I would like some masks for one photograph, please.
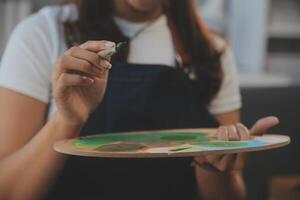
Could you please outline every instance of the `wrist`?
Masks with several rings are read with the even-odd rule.
[[[58,137],[61,139],[65,139],[77,136],[78,134],[79,136],[80,131],[84,125],[86,121],[74,121],[66,120],[60,113],[56,112],[51,119],[51,120],[59,130],[58,132],[60,133]]]
[[[56,123],[72,128],[79,128],[79,129],[83,127],[86,122],[88,118],[88,117],[81,119],[76,119],[71,117],[67,117],[63,114],[58,111],[55,113],[54,113],[53,117],[56,122]]]

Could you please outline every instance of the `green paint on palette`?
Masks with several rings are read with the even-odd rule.
[[[169,150],[169,152],[178,152],[192,148],[190,147],[186,147],[184,148],[178,148]]]
[[[185,132],[179,132],[175,133],[169,132],[146,132],[148,133],[126,134],[112,134],[92,136],[81,138],[72,142],[71,141],[71,146],[78,148],[95,148],[101,146],[105,144],[109,144],[122,141],[125,142],[133,142],[154,143],[158,143],[181,142],[185,143],[187,142],[192,144],[197,143],[205,142],[209,141],[209,134],[205,133]]]
[[[103,145],[104,144],[96,144],[98,143],[91,144],[93,143],[89,144],[84,143],[80,140],[75,140],[70,142],[70,146],[71,146],[75,148],[90,148],[99,147]]]
[[[177,135],[173,135],[165,136],[161,137],[162,140],[170,142],[174,142],[175,141],[180,142],[184,142],[193,141],[197,139],[197,137],[192,135],[185,135],[175,134]]]
[[[142,149],[146,147],[146,146],[138,144],[106,144],[108,145],[103,145],[95,149],[96,150],[102,152],[134,152]]]

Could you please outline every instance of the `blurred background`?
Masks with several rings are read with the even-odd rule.
[[[199,6],[199,12],[204,18],[210,28],[227,38],[232,47],[235,54],[240,75],[239,74],[242,89],[243,101],[242,119],[249,127],[257,118],[267,115],[277,115],[281,120],[281,125],[271,132],[284,133],[291,136],[293,142],[287,147],[282,149],[250,154],[245,174],[248,191],[248,199],[268,199],[272,200],[291,199],[300,199],[300,155],[300,144],[298,145],[300,134],[299,120],[300,116],[300,72],[300,0],[198,0]],[[0,59],[12,30],[18,22],[31,13],[46,5],[58,3],[58,0],[0,0]]]

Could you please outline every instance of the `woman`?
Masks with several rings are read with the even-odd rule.
[[[245,193],[241,172],[244,161],[244,155],[203,156],[191,159],[146,159],[136,160],[98,159],[75,157],[68,158],[55,152],[52,147],[56,141],[81,134],[152,129],[207,127],[216,127],[220,124],[218,136],[222,140],[242,140],[249,139],[250,134],[262,134],[269,128],[279,123],[277,118],[271,117],[260,120],[249,130],[239,122],[240,97],[236,75],[236,71],[230,50],[224,42],[207,30],[204,24],[199,22],[196,14],[194,0],[116,0],[112,1],[74,0],[70,4],[46,8],[22,22],[16,29],[11,38],[3,57],[0,80],[1,87],[0,92],[0,199],[129,199],[194,199],[199,194],[204,199],[244,199]],[[123,41],[127,41],[129,45],[116,55],[101,58],[97,55]],[[195,166],[190,165],[194,159]]]

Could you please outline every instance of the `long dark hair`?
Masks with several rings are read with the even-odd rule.
[[[203,87],[199,92],[203,101],[208,104],[218,92],[220,88],[223,76],[221,65],[221,61],[222,51],[218,50],[213,41],[213,33],[209,31],[197,14],[196,8],[194,0],[165,0],[164,3],[165,4],[164,9],[168,15],[172,22],[174,30],[182,45],[181,51],[185,53],[189,60],[189,66],[194,66],[193,69],[197,77],[197,82]],[[64,3],[75,3],[79,12],[79,17],[77,21],[73,22],[67,22],[64,24],[65,30],[65,36],[68,46],[72,46],[76,43],[81,43],[90,40],[108,40],[116,42],[128,41],[129,39],[122,34],[113,19],[114,7],[112,0],[68,0]],[[113,61],[127,62],[128,48],[116,56]]]

